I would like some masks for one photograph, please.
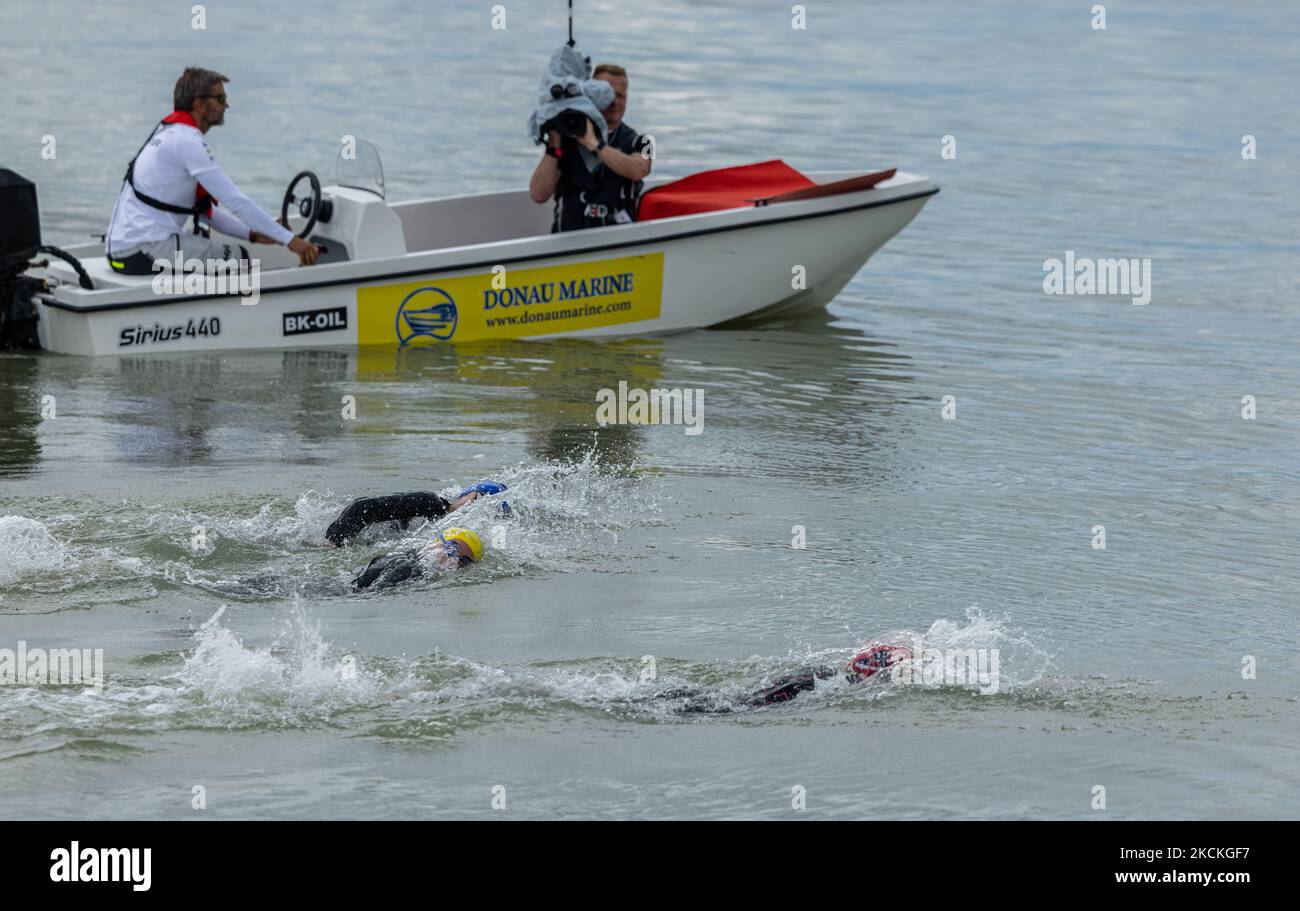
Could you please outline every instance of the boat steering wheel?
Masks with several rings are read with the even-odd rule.
[[[288,186],[282,202],[281,211],[281,222],[287,226],[289,206],[296,203],[300,215],[308,220],[297,237],[307,239],[315,225],[322,212],[322,189],[320,180],[314,172],[305,170],[295,176]],[[298,200],[294,195],[294,189],[304,177],[310,181],[311,195]]]

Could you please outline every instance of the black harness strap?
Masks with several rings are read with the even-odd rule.
[[[179,206],[158,200],[141,192],[134,183],[134,166],[139,156],[153,139],[168,124],[163,119],[129,162],[124,181],[130,185],[133,192],[140,201],[154,208],[174,214],[191,215],[194,219],[194,234],[202,233],[198,217],[208,210],[213,203],[211,196],[204,191],[190,208]]]

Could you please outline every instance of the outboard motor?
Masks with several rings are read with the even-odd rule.
[[[41,249],[40,226],[35,185],[9,169],[0,169],[0,255],[0,349],[23,348],[39,348],[37,329],[37,312],[31,297],[44,286],[41,281],[24,276],[30,261]]]

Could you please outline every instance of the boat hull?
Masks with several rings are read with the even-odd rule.
[[[41,347],[53,352],[80,355],[297,347],[415,346],[513,338],[605,338],[659,335],[735,322],[783,318],[824,307],[880,247],[911,221],[937,189],[927,183],[902,185],[901,192],[880,191],[558,235],[534,236],[403,256],[384,263],[340,263],[329,270],[282,269],[264,272],[257,296],[222,294],[167,295],[140,289],[102,293],[71,290],[38,296]]]

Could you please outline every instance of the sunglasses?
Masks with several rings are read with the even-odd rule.
[[[227,101],[227,94],[206,94],[197,97],[211,99],[215,100],[224,105]]]

